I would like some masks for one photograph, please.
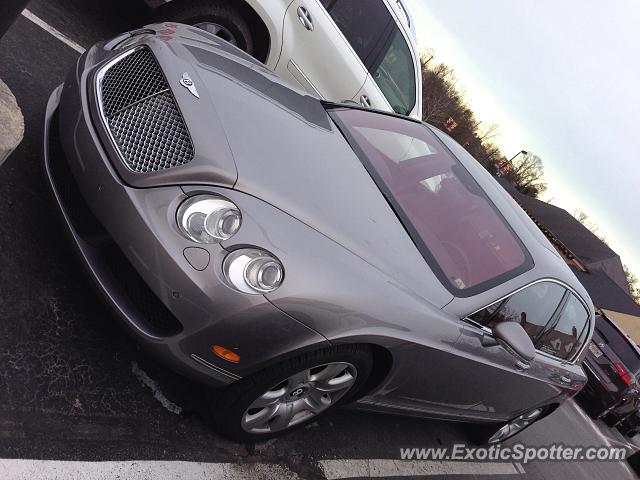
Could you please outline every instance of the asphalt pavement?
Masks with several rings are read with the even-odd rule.
[[[201,387],[166,370],[138,349],[133,341],[118,327],[111,314],[87,282],[67,243],[54,211],[41,172],[41,142],[44,111],[48,95],[65,77],[79,55],[78,50],[99,40],[145,23],[149,17],[143,5],[128,1],[35,0],[28,6],[30,14],[21,16],[0,43],[0,76],[14,92],[25,117],[25,139],[0,170],[0,479],[77,478],[363,478],[374,476],[389,478],[447,478],[600,479],[613,480],[635,478],[624,462],[542,462],[521,463],[461,462],[400,462],[400,447],[445,447],[470,442],[472,428],[463,424],[371,414],[343,408],[304,429],[260,445],[237,444],[220,437],[208,424],[205,394]],[[622,445],[637,449],[617,432],[590,420],[574,402],[569,403],[510,442],[534,446],[557,444],[586,446]]]

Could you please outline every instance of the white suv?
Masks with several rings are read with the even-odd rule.
[[[174,0],[167,2],[160,0],[145,0],[155,11],[156,20],[180,22],[198,26],[227,40],[253,55],[285,79],[320,98],[335,101],[353,100],[365,106],[420,118],[422,111],[421,69],[413,22],[404,0]]]

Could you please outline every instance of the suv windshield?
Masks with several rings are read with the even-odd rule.
[[[597,332],[605,341],[630,371],[637,375],[640,373],[640,358],[636,349],[630,342],[631,341],[606,319],[600,316],[596,316],[595,328]]]
[[[521,242],[480,186],[459,161],[428,127],[418,122],[359,109],[336,108],[330,112],[372,177],[393,208],[434,272],[448,288],[460,296],[469,296],[492,287],[527,270],[532,265],[530,257]]]

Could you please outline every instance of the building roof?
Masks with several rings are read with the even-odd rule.
[[[640,305],[636,304],[634,300],[604,272],[596,270],[588,273],[583,272],[576,268],[572,267],[573,272],[588,292],[592,300],[596,306],[605,309],[640,317]]]
[[[508,180],[498,177],[498,181],[515,199],[527,212],[532,218],[551,232],[555,238],[561,242],[560,248],[564,247],[579,258],[581,262],[592,270],[603,270],[622,290],[628,287],[621,260],[618,254],[573,216],[565,210],[550,204],[521,193]]]

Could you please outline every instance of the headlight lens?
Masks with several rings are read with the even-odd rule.
[[[209,195],[198,195],[188,199],[181,204],[177,213],[177,219],[180,230],[187,238],[199,243],[218,243],[229,239],[239,230],[242,220],[240,211],[233,203],[220,197]]]
[[[239,249],[229,254],[225,259],[223,263],[223,269],[225,277],[232,286],[241,292],[251,294],[260,294],[272,292],[278,288],[282,283],[284,275],[284,269],[280,261],[275,257],[266,251],[258,249]]]

